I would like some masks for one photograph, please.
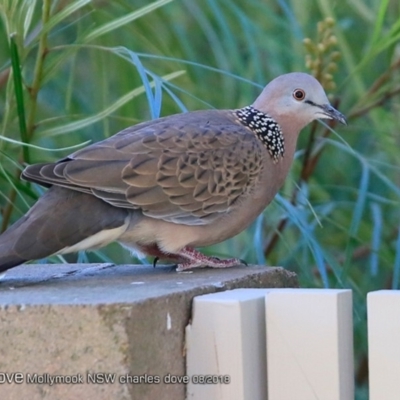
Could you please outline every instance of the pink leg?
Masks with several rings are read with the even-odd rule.
[[[236,258],[221,260],[215,257],[209,257],[204,255],[198,251],[192,248],[183,248],[180,252],[176,254],[177,258],[182,258],[185,262],[178,263],[176,271],[184,271],[196,268],[206,267],[217,268],[226,268],[246,264],[244,261]]]

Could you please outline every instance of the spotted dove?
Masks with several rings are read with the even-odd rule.
[[[301,129],[315,119],[333,119],[345,124],[345,117],[331,106],[319,82],[311,76],[303,73],[291,73],[278,77],[270,82],[251,106],[230,110],[206,110],[173,115],[132,126],[107,139],[84,148],[54,163],[30,165],[21,173],[24,179],[50,188],[25,215],[0,236],[0,272],[30,260],[40,259],[48,256],[98,248],[116,240],[130,250],[158,258],[176,261],[179,271],[205,266],[220,268],[241,264],[242,260],[207,257],[194,248],[220,243],[247,228],[272,200],[282,185],[293,160],[297,138]]]

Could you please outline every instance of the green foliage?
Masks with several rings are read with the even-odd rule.
[[[349,119],[349,127],[331,127],[317,122],[302,133],[292,171],[281,193],[251,228],[237,237],[206,250],[212,254],[241,257],[250,262],[266,262],[270,265],[281,265],[298,272],[302,286],[353,288],[355,296],[356,357],[360,367],[357,377],[360,388],[358,398],[365,396],[365,376],[362,372],[366,351],[365,328],[365,294],[370,290],[400,287],[399,174],[397,150],[399,146],[400,76],[399,38],[400,34],[399,2],[392,0],[381,0],[337,2],[328,1],[258,0],[159,0],[154,2],[121,0],[111,2],[82,0],[64,1],[0,0],[0,221],[2,231],[23,214],[44,190],[36,185],[20,182],[19,175],[24,163],[51,161],[66,155],[78,146],[105,138],[129,125],[162,115],[201,108],[235,108],[251,103],[263,85],[276,75],[296,70],[307,71],[306,64],[321,79],[327,79],[326,89],[337,87],[330,93],[332,101]],[[80,256],[80,260],[99,261],[132,262],[131,255],[113,244],[104,250]],[[315,60],[326,63],[323,70]]]

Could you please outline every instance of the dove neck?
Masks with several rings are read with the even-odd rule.
[[[285,142],[280,125],[269,115],[251,106],[248,106],[243,108],[236,110],[236,114],[242,124],[248,127],[265,146],[271,156],[274,163],[276,163],[284,156],[285,150]]]

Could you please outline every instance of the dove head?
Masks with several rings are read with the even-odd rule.
[[[283,132],[292,133],[297,135],[301,129],[314,120],[319,119],[333,119],[343,124],[347,124],[345,118],[341,113],[331,106],[321,85],[315,78],[310,75],[303,73],[289,73],[276,78],[269,83],[255,101],[253,107],[271,116],[281,127]]]

